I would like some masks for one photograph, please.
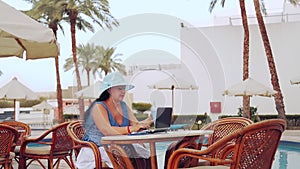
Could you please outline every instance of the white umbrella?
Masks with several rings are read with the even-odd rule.
[[[0,57],[4,57],[15,56],[23,58],[24,51],[26,51],[26,59],[35,59],[53,57],[58,56],[59,51],[53,31],[40,23],[31,18],[25,14],[8,5],[2,1],[0,1]]]
[[[93,99],[98,98],[100,93],[101,81],[98,81],[92,85],[89,86],[75,93],[76,98],[77,97],[81,97],[80,96],[83,98],[89,99]]]
[[[16,118],[16,113],[15,104],[16,100],[22,99],[31,100],[35,100],[39,98],[36,93],[18,81],[16,77],[14,77],[11,81],[2,87],[0,89],[0,99],[6,99],[13,100],[14,102],[14,108],[15,116]]]
[[[36,105],[35,105],[31,107],[35,110],[43,110],[48,109],[49,110],[53,108],[53,106],[46,101],[42,101],[42,102]]]
[[[65,106],[63,111],[64,113],[62,114],[67,115],[80,115],[79,106],[80,105],[68,105],[66,106]]]
[[[190,83],[182,79],[173,77],[172,77],[165,79],[158,82],[154,84],[148,85],[148,87],[152,89],[167,90],[171,90],[172,92],[172,106],[174,112],[174,90],[178,89],[179,90],[197,90],[198,88],[199,87],[194,84]]]
[[[236,96],[262,96],[269,97],[273,96],[277,94],[277,91],[274,90],[262,84],[251,78],[249,78],[239,83],[234,85],[226,90],[225,90],[223,95]]]
[[[46,122],[44,121],[48,120],[48,115],[50,114],[50,110],[54,108],[53,106],[46,101],[45,100],[40,103],[36,105],[32,106],[33,110],[42,110],[43,114],[43,121]],[[45,126],[45,123],[44,124]]]
[[[300,84],[300,76],[295,78],[294,78],[290,80],[290,82],[292,85],[296,84]]]

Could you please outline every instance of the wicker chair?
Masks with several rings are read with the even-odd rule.
[[[72,122],[68,125],[67,130],[70,136],[73,141],[73,149],[75,153],[75,157],[77,158],[79,152],[82,147],[86,147],[91,148],[94,154],[95,162],[95,169],[108,169],[109,167],[104,163],[102,163],[101,159],[101,155],[97,145],[91,142],[83,141],[82,139],[85,133],[84,125],[82,120],[78,120]],[[132,152],[135,152],[132,146],[130,145],[124,145],[123,147],[116,145],[110,145],[109,147],[105,147],[108,154],[111,160],[114,167],[115,168],[129,168],[127,169],[140,168],[144,165],[142,159],[132,159],[128,158],[126,153],[123,148],[126,147],[126,148],[130,148]],[[132,166],[136,166],[137,167],[132,167]]]
[[[140,168],[138,167],[134,167],[134,166],[131,160],[126,154],[127,154],[124,149],[121,146],[113,144],[108,147],[107,146],[106,152],[107,152],[109,157],[111,160],[114,167],[114,168],[123,169],[131,169]],[[133,149],[132,151],[134,151]]]
[[[213,130],[214,132],[210,135],[209,135],[207,143],[203,143],[205,139],[201,138],[200,137],[200,141],[198,140],[191,140],[187,142],[183,140],[171,143],[168,148],[166,152],[165,159],[165,168],[167,168],[167,164],[169,160],[171,154],[176,150],[180,148],[188,148],[200,150],[203,147],[207,147],[225,136],[245,127],[253,123],[250,119],[242,117],[229,117],[227,118],[222,118],[207,124],[200,129],[203,130]],[[190,167],[200,165],[214,165],[214,163],[208,163],[202,160],[200,163],[197,159],[189,158],[185,158],[185,159],[181,161],[179,166],[182,167]],[[230,156],[230,152],[228,155]],[[214,155],[213,153],[212,156]]]
[[[207,126],[203,126],[203,128],[201,129],[205,130],[212,129],[214,132],[208,137],[208,141],[207,144],[203,144],[202,146],[209,146],[212,144],[225,136],[226,136],[251,124],[253,124],[253,120],[252,122],[250,119],[242,117],[229,117],[227,118],[222,118],[217,120],[213,122],[213,124]]]
[[[18,162],[19,162],[20,148],[21,145],[23,140],[27,137],[31,135],[31,129],[29,125],[25,123],[18,121],[3,121],[5,122],[1,122],[0,124],[3,124],[8,125],[16,129],[19,133],[19,137],[17,142],[16,145],[15,149],[12,151],[16,154],[15,155],[14,159]]]
[[[181,158],[186,157],[186,156],[206,160],[217,164],[217,166],[198,166],[193,168],[202,169],[200,168],[236,169],[240,168],[255,169],[259,168],[262,169],[271,169],[274,156],[280,140],[280,138],[286,126],[286,122],[281,119],[272,119],[270,120],[266,120],[249,125],[242,129],[228,135],[222,138],[208,147],[207,149],[202,150],[198,150],[185,148],[181,148],[173,152],[169,159],[167,169],[173,169],[177,168]],[[216,154],[220,149],[225,150],[221,153],[217,153],[218,154],[212,158],[211,154]],[[227,158],[228,152],[233,152],[232,158]],[[227,144],[233,142],[235,144]]]
[[[99,151],[98,147],[95,143],[84,141],[82,141],[85,131],[82,120],[77,120],[79,121],[74,121],[69,124],[67,128],[68,133],[71,138],[73,142],[73,148],[75,155],[76,159],[77,157],[79,152],[82,147],[86,147],[91,148],[92,152],[93,150],[95,161],[95,169],[109,168],[103,164],[102,164],[100,151]]]
[[[2,124],[0,124],[0,162],[1,168],[9,169],[12,168],[12,159],[13,159],[15,155],[11,150],[14,150],[15,147],[19,137],[19,135],[18,131],[14,128],[10,126]]]
[[[42,168],[46,169],[46,167],[41,160],[46,159],[48,162],[48,168],[51,169],[55,167],[59,169],[60,161],[63,160],[68,164],[70,168],[75,168],[72,157],[73,142],[69,135],[68,136],[67,127],[70,122],[64,122],[46,131],[37,138],[26,138],[23,142],[20,149],[20,155],[19,168],[22,169],[27,168],[33,161],[37,161],[41,166]]]

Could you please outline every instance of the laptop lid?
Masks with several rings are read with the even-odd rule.
[[[172,118],[172,107],[158,107],[157,109],[156,116],[155,127],[154,125],[155,129],[160,128],[169,128],[171,124]]]

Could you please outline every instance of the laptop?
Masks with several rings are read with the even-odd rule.
[[[165,132],[169,130],[170,130],[171,123],[172,119],[172,107],[158,107],[156,113],[154,124],[154,128],[150,128],[150,129],[137,132],[131,134],[137,135],[138,134],[156,133],[159,132]]]

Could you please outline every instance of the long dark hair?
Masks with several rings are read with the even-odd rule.
[[[110,92],[109,94],[108,89],[104,91],[99,97],[99,98],[96,99],[96,101],[106,101],[110,96]]]
[[[84,116],[84,120],[86,121],[89,115],[89,112],[90,114],[92,108],[96,102],[105,101],[110,97],[110,92],[109,94],[108,89],[104,91],[97,99],[93,101],[91,105],[89,107],[87,111],[85,111]]]

